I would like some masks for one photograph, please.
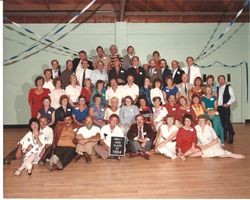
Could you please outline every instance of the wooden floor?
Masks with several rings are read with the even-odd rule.
[[[13,161],[11,165],[4,165],[4,177],[3,185],[5,198],[103,198],[250,198],[250,126],[243,124],[233,124],[236,131],[235,142],[233,145],[226,145],[226,149],[235,152],[246,154],[246,159],[242,160],[238,160],[230,158],[212,158],[208,159],[194,158],[190,158],[185,161],[171,160],[163,157],[159,155],[155,155],[148,161],[140,157],[132,158],[123,158],[119,161],[117,160],[108,160],[104,161],[100,159],[94,158],[92,164],[88,165],[81,159],[76,163],[71,163],[62,171],[49,172],[47,167],[37,166],[34,167],[32,176],[28,176],[25,171],[20,177],[14,176],[13,172],[19,166],[21,161]],[[16,143],[26,131],[26,129],[4,129],[4,156],[16,145]]]

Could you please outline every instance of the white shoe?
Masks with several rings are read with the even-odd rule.
[[[16,170],[14,174],[17,176],[20,176],[21,175],[21,171],[20,170]]]

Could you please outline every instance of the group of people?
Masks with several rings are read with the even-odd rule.
[[[202,80],[199,67],[195,66],[194,59],[190,56],[186,58],[187,67],[180,68],[178,60],[171,61],[171,69],[169,68],[165,59],[161,59],[159,51],[154,51],[148,64],[140,65],[139,57],[135,55],[133,46],[128,46],[126,56],[122,57],[118,52],[116,45],[110,45],[110,56],[106,56],[101,45],[96,48],[97,53],[92,62],[88,59],[85,51],[79,51],[79,57],[73,60],[67,60],[65,70],[61,72],[58,60],[51,60],[51,67],[44,70],[44,75],[35,79],[35,88],[31,88],[28,95],[28,100],[31,110],[31,118],[29,122],[30,131],[18,142],[18,146],[4,158],[4,163],[9,165],[12,159],[24,158],[20,168],[14,173],[19,176],[25,168],[30,176],[32,172],[32,165],[39,163],[43,166],[49,158],[49,170],[64,169],[73,159],[77,161],[83,157],[88,164],[92,162],[91,157],[95,154],[103,159],[111,158],[120,159],[120,156],[110,156],[111,137],[125,137],[126,150],[131,158],[139,155],[148,160],[153,154],[158,153],[171,158],[185,160],[187,156],[194,157],[223,157],[244,158],[243,155],[231,153],[223,148],[227,139],[229,144],[233,144],[234,132],[230,119],[230,106],[235,100],[234,92],[231,86],[227,84],[224,75],[218,76],[219,87],[216,87],[213,75],[207,75],[206,80]]]

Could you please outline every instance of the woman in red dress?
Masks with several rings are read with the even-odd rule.
[[[91,81],[91,79],[87,78],[84,80],[84,86],[81,91],[81,94],[79,94],[85,96],[86,102],[88,106],[90,102],[93,89]]]
[[[185,160],[185,157],[189,156],[190,157],[198,157],[202,156],[202,153],[200,149],[197,145],[197,137],[196,130],[193,128],[191,126],[193,118],[190,114],[185,114],[183,117],[183,122],[184,126],[180,128],[177,134],[176,140],[177,150],[177,154],[180,160]]]
[[[38,76],[37,78],[36,76],[35,83],[36,87],[29,90],[28,99],[29,104],[31,109],[31,117],[37,117],[38,112],[43,106],[42,102],[43,102],[44,97],[47,97],[50,92],[50,90],[42,87],[44,83],[44,78],[42,76]]]

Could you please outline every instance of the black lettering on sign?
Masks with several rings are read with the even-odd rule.
[[[110,155],[113,156],[125,156],[125,138],[123,137],[113,137],[115,136],[111,137]]]

